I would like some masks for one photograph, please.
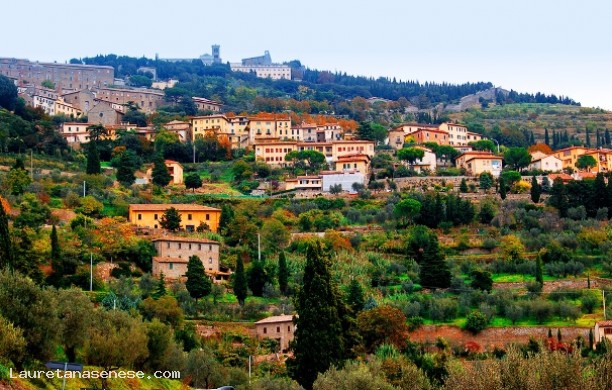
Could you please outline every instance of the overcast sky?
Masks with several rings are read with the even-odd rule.
[[[72,58],[114,53],[122,55],[170,58],[194,58],[211,51],[211,44],[221,44],[221,60],[233,62],[269,51],[274,62],[298,59],[306,66],[322,70],[341,71],[357,75],[394,77],[398,79],[455,83],[489,81],[498,86],[523,92],[538,92],[569,96],[585,105],[612,109],[612,23],[612,1],[528,0],[499,1],[495,0],[420,0],[336,1],[332,0],[284,1],[223,0],[219,1],[191,0],[104,0],[96,2],[77,0],[10,0],[1,5],[3,17],[0,26],[0,57],[27,58],[31,60],[64,62]]]

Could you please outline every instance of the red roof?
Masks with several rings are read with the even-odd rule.
[[[559,173],[561,174],[552,174],[548,175],[549,180],[553,181],[558,178],[559,178],[563,181],[570,181],[574,179],[569,175],[564,173]]]

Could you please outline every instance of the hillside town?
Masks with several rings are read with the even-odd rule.
[[[459,112],[442,111],[443,104],[423,104],[425,95],[389,99],[375,96],[346,98],[317,108],[314,97],[307,99],[309,110],[300,109],[300,95],[323,93],[301,84],[287,105],[276,104],[286,98],[263,96],[248,83],[301,83],[308,71],[302,66],[274,63],[269,53],[224,64],[217,44],[210,53],[194,59],[158,58],[120,78],[116,67],[75,61],[63,64],[0,57],[0,388],[35,388],[5,376],[3,370],[40,366],[52,358],[115,372],[130,369],[158,372],[168,369],[181,375],[166,382],[134,382],[133,388],[171,388],[302,389],[355,388],[347,378],[385,389],[421,389],[468,388],[481,360],[506,371],[505,362],[521,364],[525,373],[551,369],[563,358],[554,375],[572,369],[584,389],[603,379],[584,368],[595,363],[607,369],[612,361],[608,351],[612,328],[606,304],[612,285],[612,181],[611,113],[564,104],[514,102],[520,95],[495,89],[489,100],[482,90],[453,100],[473,103]],[[167,67],[191,66],[216,75],[198,81],[214,83],[218,69],[231,76],[232,102],[222,101],[216,88],[200,87],[178,67],[176,79],[158,76]],[[489,119],[502,114],[522,120],[521,125]],[[251,109],[234,113],[238,96],[251,96],[242,102]],[[19,309],[35,302],[31,317]],[[559,125],[563,115],[572,115],[571,125]],[[99,386],[82,380],[75,386]]]

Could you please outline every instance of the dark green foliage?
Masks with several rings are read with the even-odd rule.
[[[540,256],[537,256],[536,263],[536,271],[535,278],[536,282],[541,284],[542,286],[544,281],[543,278],[543,265],[542,260]]]
[[[87,159],[86,174],[100,174],[101,172],[100,157],[99,152],[97,146],[97,141],[91,140],[88,145],[87,152]]]
[[[459,189],[461,193],[466,193],[468,192],[468,188],[466,179],[464,177],[461,181]]]
[[[158,299],[166,295],[167,291],[165,285],[165,277],[163,273],[164,272],[161,272],[157,284],[156,288],[152,295],[154,299]]]
[[[360,139],[364,140],[368,140],[375,141],[376,143],[384,141],[387,135],[387,131],[385,127],[375,123],[371,122],[361,122],[357,130]]]
[[[478,216],[479,221],[484,224],[489,224],[496,215],[496,210],[494,205],[492,201],[483,200],[480,204],[480,208]]]
[[[118,181],[125,186],[129,186],[133,184],[135,180],[135,172],[139,165],[138,158],[131,150],[127,150],[122,153],[118,159],[116,166],[117,170],[116,176]]]
[[[270,274],[269,276],[265,267],[264,261],[253,261],[248,271],[248,285],[254,296],[258,296],[259,297],[263,296],[263,291],[264,287],[270,280]]]
[[[473,270],[471,274],[471,282],[470,286],[474,289],[491,292],[493,287],[493,281],[490,272],[481,270]]]
[[[329,261],[324,254],[323,247],[320,241],[315,241],[308,244],[306,257],[307,257],[302,287],[299,291],[295,303],[298,316],[294,320],[296,324],[295,338],[291,345],[295,355],[286,362],[288,374],[306,389],[310,390],[318,374],[326,371],[330,366],[340,364],[347,355],[347,351],[351,344],[347,323],[348,311],[340,299],[338,290],[332,279],[329,267]]]
[[[12,270],[14,266],[14,259],[13,244],[10,232],[9,230],[8,219],[5,208],[0,201],[0,270],[7,268]]]
[[[418,160],[424,158],[424,149],[419,148],[408,147],[410,148],[403,148],[397,151],[397,157],[399,160],[408,162],[408,164],[412,165]]]
[[[545,138],[545,144],[550,146],[551,144],[550,145],[549,133],[547,128],[545,128],[545,136],[544,134]]]
[[[288,291],[288,287],[289,271],[286,258],[284,251],[281,251],[279,255],[278,268],[278,281],[280,292],[284,295],[286,295]]]
[[[205,269],[199,257],[194,255],[189,258],[186,275],[187,279],[185,285],[191,297],[197,300],[210,294],[212,290],[212,283],[209,277],[205,273]]]
[[[139,127],[143,127],[147,126],[146,114],[138,109],[135,105],[130,105],[128,109],[123,118],[122,117],[123,121],[128,123],[137,125]]]
[[[488,172],[484,172],[480,174],[479,178],[480,188],[484,190],[487,190],[493,187],[494,181],[492,174]]]
[[[171,207],[163,214],[160,220],[160,224],[162,228],[169,230],[173,232],[180,229],[181,223],[181,217],[177,209]]]
[[[202,180],[199,175],[200,174],[194,173],[190,173],[192,174],[187,175],[184,180],[186,188],[195,191],[196,188],[200,188],[202,185]]]
[[[550,192],[550,196],[548,200],[548,203],[559,211],[559,215],[562,217],[566,217],[568,208],[569,208],[567,190],[561,178],[556,178],[553,182]]]
[[[537,180],[535,176],[532,177],[530,193],[532,202],[537,203],[539,203],[540,198],[542,191],[542,189]]]
[[[420,264],[420,283],[423,287],[430,288],[446,288],[450,286],[451,276],[448,266],[443,254],[440,249],[436,235],[423,226],[416,226],[412,231],[408,243],[408,256],[412,258]]]
[[[466,322],[465,329],[469,331],[474,334],[478,334],[487,327],[488,321],[486,315],[481,312],[477,310],[475,310],[468,314]]]
[[[17,88],[11,79],[3,75],[0,75],[0,107],[11,111],[15,109],[18,97],[18,92]]]
[[[347,303],[354,313],[357,313],[363,309],[365,304],[364,292],[361,285],[357,279],[352,279],[350,285],[349,283],[348,292],[346,298]]]
[[[597,161],[596,160],[593,156],[589,155],[583,155],[579,157],[575,164],[575,166],[579,169],[590,171],[590,169],[596,166],[597,165]]]
[[[499,181],[499,190],[500,198],[504,201],[507,195],[507,188],[506,183],[503,177],[504,176],[500,176]]]
[[[222,234],[226,234],[228,226],[231,224],[234,219],[234,212],[232,207],[228,204],[223,204],[222,208],[221,209],[221,215],[219,223],[219,229]]]
[[[235,294],[240,305],[244,305],[245,300],[247,296],[247,280],[244,268],[244,264],[242,258],[238,253],[236,265],[236,269],[234,274],[233,287],[234,294]]]
[[[155,185],[159,186],[164,187],[169,184],[172,178],[165,163],[164,159],[161,153],[157,153],[154,159],[154,165],[152,171],[152,180]]]

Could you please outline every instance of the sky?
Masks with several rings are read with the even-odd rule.
[[[490,0],[387,0],[365,1],[324,0],[282,1],[225,0],[219,1],[197,0],[104,0],[96,2],[77,0],[9,0],[2,6],[3,20],[0,24],[0,57],[26,58],[31,60],[64,62],[70,59],[105,54],[171,58],[196,58],[211,51],[211,44],[221,44],[221,57],[224,62],[238,62],[243,58],[261,55],[268,49],[275,63],[298,59],[308,68],[345,72],[349,74],[410,80],[458,83],[488,81],[496,86],[521,92],[556,94],[570,97],[586,106],[612,110],[612,27],[609,21],[612,10],[611,1],[525,0],[502,1]]]

